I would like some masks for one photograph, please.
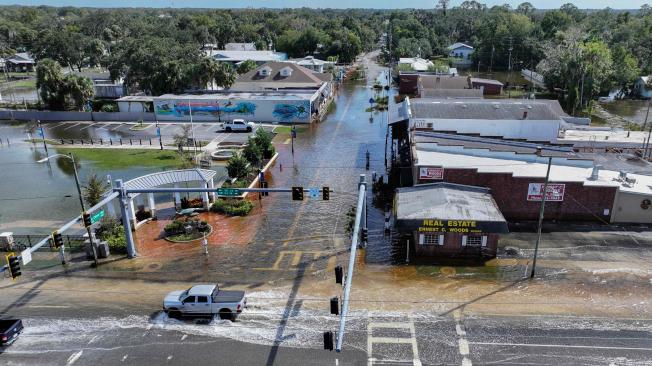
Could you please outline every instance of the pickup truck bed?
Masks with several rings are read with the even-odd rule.
[[[219,290],[216,295],[215,294],[212,298],[213,303],[228,302],[237,302],[241,301],[244,296],[245,292],[243,291],[229,291]]]
[[[0,345],[9,345],[13,343],[17,338],[23,329],[23,325],[21,319],[2,319],[0,322]]]

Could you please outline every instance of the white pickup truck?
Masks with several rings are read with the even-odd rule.
[[[213,315],[218,314],[221,319],[226,319],[234,321],[246,306],[246,300],[244,291],[228,291],[220,290],[217,284],[203,284],[193,286],[187,290],[183,291],[173,291],[165,296],[163,304],[164,311],[171,317],[178,317],[184,315]]]
[[[229,132],[234,131],[241,131],[252,132],[256,125],[252,122],[248,122],[243,119],[233,119],[235,120],[223,122],[221,127],[223,131]]]

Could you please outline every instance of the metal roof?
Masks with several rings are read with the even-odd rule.
[[[396,220],[413,220],[433,218],[439,218],[449,220],[471,220],[482,221],[505,222],[505,219],[487,188],[462,185],[443,182],[438,183],[424,184],[411,187],[397,189],[396,197]]]
[[[425,98],[436,98],[455,99],[474,98],[483,99],[483,91],[480,89],[424,89],[420,91],[420,97]]]
[[[411,100],[411,110],[413,118],[430,119],[464,119],[487,120],[518,120],[522,119],[533,120],[560,120],[561,117],[558,112],[553,109],[549,103],[536,100],[497,100],[475,99],[455,100],[418,98]],[[524,118],[524,112],[528,112],[526,118]]]
[[[194,181],[200,181],[207,182],[213,178],[217,173],[216,171],[203,169],[186,169],[182,170],[172,170],[149,174],[125,182],[126,189],[147,189],[157,187],[164,185],[178,183]]]

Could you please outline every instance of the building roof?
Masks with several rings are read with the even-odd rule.
[[[22,53],[17,53],[14,55],[6,59],[6,61],[16,64],[33,64],[36,62],[35,61],[29,54],[25,52],[20,52]]]
[[[257,50],[255,44],[256,43],[226,43],[224,47],[224,50],[235,51],[255,51]]]
[[[424,89],[420,91],[420,97],[425,98],[452,99],[457,99],[476,98],[483,99],[483,90],[475,88],[477,89]]]
[[[115,102],[151,102],[154,100],[154,96],[137,95],[132,95],[128,96],[125,96],[115,100],[117,101]]]
[[[503,86],[504,84],[501,82],[497,80],[492,79],[476,78],[471,78],[471,82],[472,84],[475,83],[491,85]]]
[[[541,158],[535,161],[529,161],[525,159],[511,159],[479,156],[472,154],[464,154],[426,150],[415,148],[415,166],[423,166],[442,167],[446,169],[474,169],[481,173],[503,173],[510,174],[515,177],[524,177],[536,179],[544,179],[547,171],[547,158]],[[609,187],[614,187],[623,192],[638,194],[652,195],[652,176],[637,174],[627,174],[628,181],[623,181],[620,177],[620,172],[611,170],[599,170],[597,179],[591,179],[593,167],[587,167],[556,164],[554,157],[550,172],[550,181],[557,183],[567,183],[574,182],[581,183],[586,186]]]
[[[252,60],[257,62],[276,61],[281,61],[287,59],[287,55],[283,53],[265,50],[261,51],[223,50],[205,50],[206,54],[218,61],[229,62],[239,62],[247,60]]]
[[[418,57],[413,57],[409,58],[400,58],[399,60],[399,64],[406,64],[410,65],[413,70],[416,71],[428,71],[430,67],[434,65],[432,61],[428,60]]]
[[[233,91],[231,90],[207,93],[203,94],[193,94],[189,93],[181,94],[166,94],[153,98],[156,100],[227,100],[236,99],[259,100],[312,100],[318,91],[310,89],[306,90],[296,89],[291,90],[257,91]]]
[[[471,89],[472,86],[470,82],[470,78],[464,76],[442,75],[419,75],[419,89]]]
[[[135,178],[129,181],[124,184],[127,189],[147,189],[169,184],[194,181],[207,182],[213,178],[217,174],[215,170],[199,169],[195,169],[172,170],[154,173]]]
[[[537,100],[498,100],[476,99],[454,100],[422,98],[410,99],[412,116],[414,118],[429,119],[465,119],[488,120],[516,120],[523,119],[524,112],[527,112],[527,120],[558,120],[562,117],[546,102],[541,102]]]
[[[299,84],[303,86],[312,85],[319,88],[325,81],[330,81],[333,75],[329,74],[319,75],[311,70],[291,62],[267,62],[253,70],[241,75],[236,79],[236,83],[257,83],[282,84],[284,86],[294,84]],[[288,76],[283,76],[280,71],[286,68],[290,68],[292,73]],[[268,75],[261,75],[258,71],[265,68],[269,70]]]
[[[488,188],[468,186],[443,182],[418,185],[412,187],[400,188],[396,190],[396,220],[405,220],[434,219],[484,221],[505,223],[506,221],[490,193]]]
[[[471,46],[464,43],[458,42],[455,43],[447,47],[448,50],[454,50],[460,48],[464,48],[473,49],[475,48]]]
[[[302,66],[309,65],[315,66],[317,65],[321,65],[332,64],[334,63],[330,61],[326,61],[318,59],[313,56],[307,56],[303,58],[302,58],[287,60],[289,61],[297,64]]]

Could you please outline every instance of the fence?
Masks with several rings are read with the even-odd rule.
[[[119,138],[115,139],[111,138],[107,139],[100,138],[98,139],[48,139],[51,141],[55,141],[63,145],[68,145],[111,146],[153,146],[160,147],[160,142],[158,138]],[[197,140],[196,144],[198,148],[202,148],[207,144]],[[194,146],[191,142],[187,142],[185,146],[189,148]],[[172,140],[168,140],[169,144]]]
[[[14,244],[9,248],[2,248],[0,249],[20,252],[35,245],[47,235],[43,234],[28,234],[26,235],[13,235]],[[83,252],[84,250],[84,237],[80,235],[62,235],[63,241],[67,251],[74,253]],[[50,245],[46,245],[36,250],[45,252],[54,251],[53,245],[50,241]]]
[[[9,120],[39,120],[44,122],[67,121],[114,121],[131,122],[140,120],[147,121],[156,121],[155,113],[131,112],[88,112],[66,111],[55,111],[15,110],[2,110],[0,113],[0,119]]]

